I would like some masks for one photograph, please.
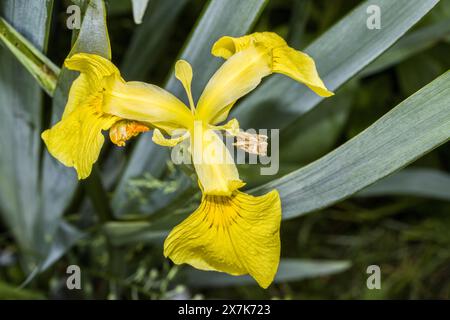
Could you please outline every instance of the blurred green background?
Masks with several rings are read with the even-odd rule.
[[[161,153],[145,154],[133,160],[148,159],[135,171],[128,172],[126,168],[139,143],[133,141],[126,150],[117,150],[110,146],[103,152],[97,175],[73,189],[62,214],[73,230],[67,233],[74,237],[53,238],[51,242],[62,248],[40,272],[35,271],[39,262],[28,263],[24,246],[17,239],[24,230],[12,231],[11,223],[0,219],[0,298],[103,299],[172,299],[176,298],[293,299],[448,299],[450,295],[450,145],[442,141],[440,146],[421,157],[405,169],[380,181],[357,195],[282,223],[282,257],[286,259],[278,281],[267,290],[260,289],[255,283],[216,278],[208,273],[194,271],[188,267],[176,267],[162,256],[162,243],[174,212],[178,221],[197,206],[199,197],[195,189],[182,187],[193,184],[180,169],[169,164]],[[351,78],[336,91],[336,96],[291,119],[280,134],[280,171],[277,176],[259,176],[259,166],[240,166],[240,172],[250,189],[310,164],[356,136],[401,102],[450,69],[450,1],[441,1],[404,35],[376,61]],[[169,5],[164,0],[150,0],[141,25],[136,24],[133,18],[131,1],[108,0],[106,6],[113,61],[120,68],[126,80],[142,80],[162,86],[166,83],[174,64],[209,4],[201,0],[185,0]],[[261,15],[255,14],[248,26],[249,30],[277,32],[299,51],[307,47],[364,1],[352,0],[271,0],[261,7]],[[46,55],[56,66],[62,66],[75,38],[66,26],[68,1],[54,1],[50,13],[52,17]],[[64,96],[60,79],[53,99],[44,95],[41,119],[45,127],[52,122],[54,102]],[[82,273],[82,290],[66,290],[66,267],[72,264],[80,265]],[[382,272],[380,290],[369,290],[366,285],[368,265],[379,265]],[[211,65],[194,68],[194,83],[197,74],[210,73]],[[252,118],[244,124],[268,127]],[[0,59],[15,59],[2,48]],[[45,152],[41,148],[36,159],[42,162]],[[265,110],[266,122],[271,120],[270,108]],[[19,95],[28,88],[12,88]],[[58,181],[74,177],[57,176]],[[326,60],[332,62],[336,57],[331,54]],[[25,288],[17,288],[28,278]],[[220,23],[235,23],[225,18]],[[4,77],[0,85],[6,86]]]

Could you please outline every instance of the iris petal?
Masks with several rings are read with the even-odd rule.
[[[250,92],[260,83],[263,78],[271,73],[271,59],[270,55],[267,51],[260,48],[251,47],[234,55],[221,66],[212,77],[205,88],[199,100],[196,112],[197,118],[211,124],[218,124],[226,119],[231,108],[236,101]]]
[[[192,114],[185,104],[170,93],[163,89],[157,86],[141,82],[133,82],[122,83],[116,81],[113,87],[109,88],[105,94],[105,100],[102,107],[104,112],[115,115],[121,118],[137,121],[150,124],[163,130],[170,134],[174,131],[184,127],[186,129],[192,126],[193,120]]]
[[[175,75],[177,79],[181,82],[187,94],[187,95],[192,112],[193,111],[195,107],[192,95],[191,86],[193,75],[192,67],[191,66],[187,61],[183,60],[178,60],[175,66]]]
[[[320,96],[324,97],[328,97],[334,94],[326,88],[323,82],[320,78],[316,69],[314,60],[307,54],[289,47],[282,47],[273,49],[273,72],[280,73],[306,85],[313,91]]]
[[[164,243],[164,255],[177,264],[187,263],[198,269],[220,271],[235,275],[250,274],[262,288],[267,288],[273,280],[278,267],[280,255],[280,238],[279,233],[281,217],[281,206],[278,192],[274,190],[265,195],[256,197],[237,191],[230,197],[210,196],[204,196],[198,209],[180,224],[173,229]]]
[[[50,129],[45,131],[41,135],[50,153],[65,165],[76,168],[79,180],[89,176],[93,164],[97,160],[104,141],[102,130],[107,130],[120,118],[102,113],[103,95],[103,89],[110,78],[121,81],[119,71],[110,61],[97,55],[81,53],[74,55],[65,61],[65,65],[70,69],[80,71],[80,75],[73,83],[70,90],[68,100],[61,120]]]
[[[96,108],[90,105],[78,108],[63,119],[50,129],[45,131],[41,135],[50,153],[61,162],[65,165],[76,169],[79,179],[87,178],[90,174],[92,169],[92,165],[96,162],[99,156],[101,148],[104,142],[104,137],[101,130],[108,130],[115,122],[119,120],[117,117],[103,114],[97,112]]]
[[[234,190],[243,186],[244,184],[239,178],[239,174],[233,158],[222,140],[214,131],[203,128],[197,128],[191,136],[191,151],[194,165],[203,193],[210,195],[218,195],[227,196],[231,195]]]
[[[113,75],[117,77],[120,81],[124,81],[120,76],[120,72],[111,61],[98,55],[85,53],[78,53],[65,60],[64,65],[69,69],[79,71],[83,76],[88,86],[86,87],[91,93],[96,91],[101,90],[104,85],[103,80],[107,77]]]
[[[214,45],[212,49],[212,54],[226,59],[230,59],[235,55],[252,47],[264,48],[272,55],[272,62],[271,64],[272,72],[283,74],[306,85],[317,94],[324,97],[328,97],[334,94],[327,89],[323,82],[320,78],[313,59],[305,53],[296,50],[288,46],[284,39],[272,32],[262,32],[236,38],[226,36],[219,39]]]

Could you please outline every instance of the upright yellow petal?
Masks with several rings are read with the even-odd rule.
[[[181,82],[187,94],[190,106],[192,112],[194,112],[195,107],[192,95],[191,86],[193,75],[192,67],[191,66],[187,61],[183,60],[178,60],[175,66],[175,75],[177,79]]]
[[[170,134],[175,130],[182,128],[186,129],[192,127],[193,121],[193,116],[191,112],[184,103],[168,92],[157,86],[141,82],[114,82],[114,85],[107,89],[104,95],[104,101],[102,109],[105,112],[125,119],[148,123],[165,131]]]
[[[272,32],[262,32],[236,38],[226,36],[218,40],[214,45],[212,49],[212,54],[227,59],[252,47],[265,48],[267,52],[270,52],[272,59],[271,67],[273,72],[283,74],[290,77],[295,80],[305,84],[318,95],[328,97],[334,94],[328,90],[319,76],[313,59],[305,53],[296,50],[288,46],[284,39]]]
[[[115,122],[119,120],[117,117],[98,113],[94,105],[88,105],[77,108],[54,126],[50,129],[43,132],[42,137],[51,155],[67,166],[75,168],[79,179],[87,178],[91,172],[92,166],[97,160],[99,156],[101,148],[104,142],[104,138],[102,131],[110,128]]]
[[[212,77],[205,88],[200,98],[197,106],[196,115],[198,120],[202,120],[207,123],[216,124],[225,120],[232,106],[237,100],[251,91],[260,83],[263,78],[271,73],[271,57],[269,51],[256,47],[250,47],[234,55],[223,64]]]
[[[164,243],[164,255],[177,264],[187,263],[198,269],[220,271],[235,275],[250,274],[262,288],[267,288],[273,280],[278,267],[280,255],[280,238],[279,233],[281,218],[281,206],[278,192],[274,190],[266,195],[256,197],[237,191],[230,197],[210,196],[204,196],[199,208],[185,220],[173,229]]]
[[[233,191],[245,185],[239,178],[239,173],[232,157],[229,151],[221,139],[214,131],[199,127],[198,122],[196,122],[194,133],[191,132],[191,151],[194,165],[199,181],[201,187],[204,193],[208,195],[221,195],[226,196],[231,195]]]

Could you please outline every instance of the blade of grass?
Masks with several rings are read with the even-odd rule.
[[[292,17],[290,23],[289,33],[288,37],[290,45],[297,48],[303,46],[304,41],[305,41],[304,37],[304,33],[307,21],[310,14],[312,4],[311,0],[294,0],[292,11]]]
[[[426,27],[424,27],[407,35],[401,39],[391,48],[363,70],[359,75],[362,77],[368,76],[384,70],[414,55],[431,47],[443,39],[448,35],[450,35],[450,19],[448,20],[442,21]]]
[[[2,18],[0,18],[0,40],[12,53],[39,83],[42,88],[46,91],[49,96],[52,96],[56,86],[56,82],[59,72],[59,68],[54,65],[45,55],[19,33],[9,24]]]
[[[148,72],[154,66],[158,63],[157,59],[162,48],[164,48],[164,43],[169,40],[169,31],[174,25],[176,19],[181,11],[190,0],[155,0],[155,5],[151,7],[144,20],[142,25],[138,27],[134,33],[132,40],[123,60],[121,68],[122,73],[126,79],[143,80]]]
[[[133,17],[136,24],[141,24],[148,5],[149,4],[149,0],[130,0],[132,1]]]
[[[43,94],[37,82],[12,54],[6,48],[0,48],[0,149],[2,153],[0,160],[0,205],[2,217],[21,249],[24,259],[24,268],[31,271],[45,254],[48,242],[45,237],[45,224],[39,211],[40,198],[39,185],[39,170],[41,142],[40,138]],[[52,1],[41,1],[30,7],[29,1],[19,0],[15,1],[5,0],[0,3],[0,15],[39,51],[45,52],[51,19]]]
[[[390,195],[395,196],[397,195],[422,197],[446,201],[450,201],[450,175],[444,172],[435,169],[419,168],[411,168],[409,169],[405,169],[399,172],[389,176],[366,188],[357,193],[355,196],[360,197],[373,197]]]

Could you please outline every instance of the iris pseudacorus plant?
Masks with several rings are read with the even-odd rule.
[[[197,210],[171,231],[164,244],[164,255],[177,264],[187,263],[198,269],[220,271],[235,275],[249,274],[265,289],[273,280],[278,267],[280,256],[280,238],[281,204],[278,192],[274,190],[262,196],[253,196],[240,191],[245,184],[241,179],[230,152],[217,132],[224,131],[239,138],[241,133],[236,118],[222,125],[236,101],[254,89],[263,78],[273,73],[280,73],[306,85],[318,95],[326,97],[333,95],[324,85],[317,72],[313,58],[288,46],[284,40],[274,33],[263,32],[237,38],[223,37],[214,44],[211,54],[227,59],[211,78],[195,105],[191,92],[192,69],[188,62],[180,59],[175,66],[175,74],[185,89],[189,102],[189,106],[162,88],[141,82],[124,82],[118,69],[108,60],[96,55],[83,53],[75,54],[65,61],[66,67],[80,72],[80,76],[73,82],[62,119],[50,129],[43,132],[42,136],[50,153],[64,164],[75,168],[80,180],[89,176],[93,164],[97,159],[104,140],[102,130],[109,130],[111,141],[122,147],[128,139],[150,129],[154,129],[152,140],[156,143],[164,146],[173,147],[187,139],[202,196],[201,203]]]

